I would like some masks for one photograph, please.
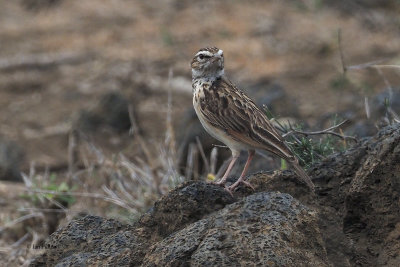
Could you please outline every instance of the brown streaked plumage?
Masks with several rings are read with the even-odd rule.
[[[228,189],[231,193],[241,182],[248,186],[253,187],[243,179],[256,149],[266,150],[284,159],[294,168],[296,172],[309,187],[314,191],[314,186],[310,178],[300,166],[298,161],[267,117],[248,96],[231,82],[224,75],[224,60],[222,50],[215,47],[208,47],[199,50],[196,54],[191,63],[192,70],[193,104],[200,121],[208,133],[228,146],[232,152],[232,160],[227,170],[222,178],[217,184],[224,185],[233,166],[240,153],[241,150],[246,150],[250,153],[243,171],[237,182],[230,186]]]

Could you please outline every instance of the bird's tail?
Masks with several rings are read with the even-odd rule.
[[[306,184],[312,191],[313,192],[315,191],[315,187],[311,179],[304,170],[299,164],[297,160],[290,162],[290,164],[298,175]]]

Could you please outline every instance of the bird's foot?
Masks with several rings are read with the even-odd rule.
[[[241,183],[248,187],[250,187],[254,192],[255,190],[255,189],[250,183],[246,181],[242,178],[239,178],[236,182],[227,188],[228,191],[232,194],[233,192]]]
[[[230,194],[233,199],[234,195],[233,197],[233,191],[230,190],[229,187],[225,186],[224,189],[224,190]]]
[[[233,198],[233,194],[232,191],[231,191],[228,189],[230,188],[225,185],[226,184],[226,180],[221,179],[220,181],[216,182],[213,181],[209,183],[211,184],[219,186],[224,187],[225,191],[227,191]]]
[[[227,187],[225,186],[226,182],[226,179],[220,179],[220,180],[216,182],[212,181],[209,183],[211,184],[223,187]]]

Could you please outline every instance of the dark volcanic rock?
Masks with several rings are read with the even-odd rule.
[[[88,265],[95,266],[103,265],[116,266],[128,266],[131,264],[140,262],[143,256],[142,249],[146,247],[146,242],[145,233],[137,231],[131,227],[114,220],[89,215],[83,218],[73,221],[65,227],[52,234],[45,244],[45,253],[34,261],[30,266],[84,266]]]
[[[261,173],[254,175],[250,178],[251,183],[256,186],[256,191],[278,190],[290,194],[303,202],[319,211],[319,224],[324,240],[329,259],[335,266],[400,266],[399,238],[400,212],[400,123],[381,130],[377,135],[346,151],[332,156],[320,163],[313,166],[309,173],[316,185],[317,199],[308,193],[306,187],[297,180],[291,171],[270,175]],[[243,188],[241,194],[249,194],[248,188]]]
[[[400,204],[399,200],[400,194],[400,129],[386,128],[379,133],[378,135],[368,142],[366,148],[368,155],[359,169],[351,183],[345,199],[345,203],[346,211],[344,219],[344,231],[355,243],[356,256],[352,260],[354,264],[361,264],[365,265],[370,264],[376,266],[381,265],[396,266],[400,266],[400,251],[392,248],[394,242],[386,242],[386,238],[394,234],[400,236],[396,225],[400,223]],[[376,261],[378,256],[379,262]],[[397,248],[400,243],[398,241]]]
[[[260,192],[247,197],[233,204],[227,206],[223,209],[171,235],[151,248],[144,259],[143,266],[279,266],[329,266],[326,254],[318,227],[315,212],[301,204],[288,194]]]
[[[262,172],[250,176],[249,180],[255,188],[255,192],[247,188],[240,187],[235,193],[235,199],[221,188],[201,182],[190,182],[180,186],[161,199],[135,225],[124,225],[116,221],[90,216],[73,221],[67,226],[52,234],[46,244],[49,248],[40,256],[33,261],[32,266],[52,265],[69,266],[81,265],[158,266],[247,266],[400,266],[400,123],[383,129],[375,136],[362,142],[344,152],[332,156],[312,167],[309,173],[316,185],[316,194],[311,194],[306,186],[300,182],[292,171],[269,173]]]
[[[163,237],[165,237],[172,233],[181,229],[187,225],[187,224],[195,222],[203,218],[204,216],[221,209],[226,205],[234,202],[234,200],[229,193],[225,191],[222,187],[210,185],[204,182],[189,182],[183,184],[155,203],[154,207],[147,213],[142,216],[139,221],[141,225],[149,227],[153,229],[153,233]]]
[[[233,203],[234,199],[221,187],[208,185],[204,182],[189,182],[183,184],[155,203],[154,207],[140,218],[139,222],[132,226],[123,224],[115,220],[93,216],[89,216],[73,221],[68,225],[52,234],[45,244],[45,253],[33,261],[32,266],[52,266],[58,264],[62,266],[100,265],[121,266],[137,265],[141,263],[148,247],[154,243],[161,240],[170,234],[183,228],[187,225],[201,219],[214,211],[222,209],[225,205]]]

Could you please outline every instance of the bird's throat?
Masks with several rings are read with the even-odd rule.
[[[220,78],[224,75],[224,69],[207,71],[203,70],[199,70],[195,69],[192,68],[192,80],[199,79],[204,78],[202,79],[216,80]]]

